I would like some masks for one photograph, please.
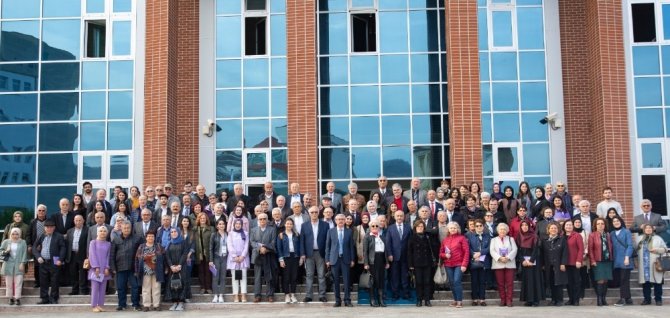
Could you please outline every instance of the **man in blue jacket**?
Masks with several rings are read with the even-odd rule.
[[[319,300],[323,302],[327,302],[326,295],[325,260],[326,239],[329,229],[329,225],[323,221],[319,220],[319,211],[318,207],[314,206],[308,209],[310,222],[302,223],[300,239],[302,264],[305,263],[306,279],[306,295],[303,301],[307,303],[312,301],[313,293],[313,283],[315,270],[318,276],[318,284]]]
[[[389,226],[386,235],[386,248],[389,261],[391,264],[391,285],[393,293],[393,300],[397,300],[402,295],[402,299],[409,299],[408,261],[407,256],[407,243],[412,228],[405,222],[404,211],[398,210],[394,214],[395,223]]]
[[[334,307],[341,307],[342,304],[340,292],[340,275],[343,279],[344,289],[344,304],[348,307],[353,307],[350,296],[350,268],[354,266],[355,254],[354,243],[352,237],[352,230],[344,227],[345,217],[343,214],[338,214],[335,219],[337,226],[329,230],[326,241],[325,254],[327,258],[325,266],[332,267],[333,281],[333,288],[336,299]]]

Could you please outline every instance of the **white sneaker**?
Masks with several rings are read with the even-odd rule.
[[[296,294],[291,294],[291,299],[292,303],[298,303],[298,301],[295,295]]]
[[[173,303],[173,304],[169,309],[169,311],[175,311],[175,310],[177,307],[177,303]]]
[[[291,303],[291,299],[289,294],[286,294],[285,297],[285,302],[286,304],[290,304]]]
[[[223,303],[225,302],[224,295],[220,294],[222,295],[219,295],[219,299],[218,301],[219,303]]]
[[[212,300],[212,303],[216,303],[219,302],[218,296],[216,295],[215,294]]]
[[[179,303],[176,308],[175,311],[183,311],[184,309],[184,305],[181,303]]]

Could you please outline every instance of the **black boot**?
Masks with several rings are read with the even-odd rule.
[[[370,304],[371,307],[379,307],[379,305],[376,298],[377,298],[377,294],[375,289],[374,288],[370,288],[369,290]]]
[[[602,298],[602,305],[604,306],[608,306],[608,304],[606,300],[608,286],[606,282],[605,284],[602,284],[602,294],[601,292]]]
[[[381,288],[379,291],[378,289],[378,299],[380,307],[387,307],[384,300],[384,292]]]
[[[597,300],[597,306],[603,306],[602,299],[602,285],[600,284],[596,284],[595,288],[596,292]]]

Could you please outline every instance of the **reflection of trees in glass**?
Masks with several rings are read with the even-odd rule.
[[[516,157],[515,159],[516,152],[511,148],[508,147],[504,148],[498,148],[498,167],[499,172],[514,172],[517,170],[513,168],[516,167]]]
[[[217,152],[216,161],[216,171],[217,181],[241,181],[242,177],[241,163],[242,161],[242,151],[221,151]]]

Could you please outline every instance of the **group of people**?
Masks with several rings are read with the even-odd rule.
[[[498,288],[501,306],[513,306],[514,280],[521,280],[521,301],[527,306],[537,306],[548,296],[552,306],[578,305],[589,285],[595,289],[598,305],[607,305],[605,295],[610,287],[620,288],[620,299],[615,305],[631,305],[630,272],[636,264],[644,296],[643,305],[651,304],[652,287],[656,306],[662,304],[663,272],[656,269],[655,261],[668,250],[660,235],[667,227],[660,215],[651,212],[651,201],[644,199],[631,227],[625,227],[621,205],[612,198],[612,189],[606,187],[594,213],[589,202],[578,195],[570,195],[562,182],[532,189],[522,181],[515,196],[513,187],[494,184],[491,193],[483,192],[477,182],[452,188],[446,179],[438,189],[422,189],[419,178],[412,179],[410,189],[405,190],[397,183],[388,188],[388,178],[381,176],[368,201],[351,182],[345,195],[337,192],[333,182],[328,183],[319,203],[293,183],[287,196],[276,193],[271,182],[264,184],[265,192],[253,199],[245,195],[241,183],[234,186],[233,193],[206,194],[204,186],[186,183],[180,196],[174,193],[171,184],[147,187],[143,193],[133,185],[128,194],[119,186],[108,201],[104,188],[94,194],[91,183],[83,183],[83,193],[59,200],[59,212],[47,217],[47,206],[38,204],[35,218],[26,224],[20,211],[13,214],[13,222],[6,226],[0,254],[10,305],[20,305],[23,276],[32,257],[35,268],[35,287],[40,288],[40,304],[59,303],[59,285],[72,284],[71,295],[90,294],[93,312],[102,312],[106,294],[117,292],[117,310],[127,310],[127,290],[134,311],[160,310],[161,301],[172,302],[170,310],[181,311],[192,297],[192,279],[197,277],[202,294],[212,294],[212,303],[223,303],[228,275],[232,282],[233,302],[247,302],[247,270],[254,266],[253,302],[274,302],[275,291],[283,290],[286,303],[297,303],[296,286],[304,276],[306,288],[303,303],[315,300],[315,279],[319,301],[326,302],[327,279],[331,277],[336,307],[351,306],[351,288],[365,274],[371,307],[386,307],[388,288],[391,300],[410,299],[410,282],[416,290],[416,306],[431,306],[435,288],[450,288],[453,298],[452,307],[463,307],[463,275],[470,272],[472,306],[486,306],[486,288]],[[434,283],[441,274],[449,278],[445,287]],[[562,289],[567,289],[568,301],[564,302]]]

